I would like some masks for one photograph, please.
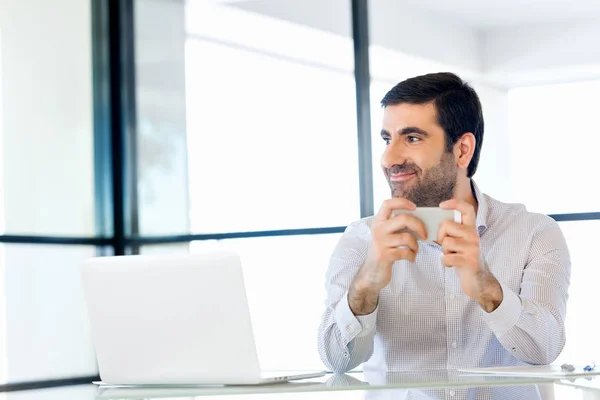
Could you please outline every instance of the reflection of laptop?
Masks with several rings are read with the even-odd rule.
[[[84,261],[83,274],[84,290],[101,379],[106,384],[117,385],[260,384],[324,376],[324,371],[274,376],[261,374],[246,295],[240,260],[237,254],[227,251],[216,251],[208,254],[167,256],[129,256],[92,258]]]

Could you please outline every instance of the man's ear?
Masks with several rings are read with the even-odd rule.
[[[459,139],[454,146],[454,152],[455,158],[457,162],[457,166],[462,169],[467,169],[470,163],[474,153],[476,145],[476,141],[475,137],[472,132],[467,132],[462,135]]]

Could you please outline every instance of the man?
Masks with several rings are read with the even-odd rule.
[[[570,276],[570,258],[566,243],[557,223],[547,216],[528,212],[524,206],[502,203],[482,193],[472,179],[477,169],[483,138],[484,123],[479,98],[473,89],[454,74],[438,73],[411,78],[396,85],[383,98],[384,115],[381,136],[387,145],[380,163],[390,186],[392,198],[384,202],[376,215],[350,224],[333,252],[326,278],[327,300],[318,338],[320,356],[327,367],[337,372],[349,371],[365,361],[363,369],[386,372],[552,363],[565,345],[564,321]],[[445,221],[437,233],[437,243],[426,243],[419,239],[427,236],[423,222],[407,214],[391,217],[393,210],[438,207],[460,211],[463,223]]]

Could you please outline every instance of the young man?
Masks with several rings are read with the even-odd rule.
[[[392,198],[384,202],[376,215],[350,224],[333,252],[326,278],[327,300],[318,339],[320,356],[327,367],[337,372],[349,371],[365,361],[364,370],[396,371],[552,363],[565,345],[564,323],[570,276],[570,258],[566,243],[557,223],[547,216],[528,212],[523,205],[502,203],[480,192],[472,178],[476,171],[483,140],[484,123],[479,98],[473,89],[454,74],[438,73],[411,78],[396,85],[383,98],[384,115],[381,136],[387,145],[380,163],[390,186]],[[425,243],[406,231],[411,231],[423,239],[427,236],[422,222],[406,213],[392,217],[392,210],[437,207],[461,211],[462,224],[447,221],[440,227],[435,244]]]

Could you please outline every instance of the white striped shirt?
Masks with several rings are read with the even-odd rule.
[[[332,255],[326,277],[326,307],[318,333],[319,354],[326,366],[337,373],[347,371],[363,364],[364,371],[388,372],[534,364],[549,364],[557,358],[565,343],[564,323],[570,276],[570,257],[564,237],[557,223],[548,216],[529,212],[523,205],[502,203],[480,192],[473,181],[473,190],[478,202],[477,223],[482,254],[490,271],[500,283],[504,298],[496,310],[488,314],[473,300],[463,294],[454,269],[444,267],[441,261],[442,253],[440,245],[421,242],[415,263],[403,260],[394,263],[392,282],[381,291],[376,311],[366,316],[354,316],[349,307],[347,298],[349,286],[364,262],[371,239],[372,217],[362,219],[347,227]]]

